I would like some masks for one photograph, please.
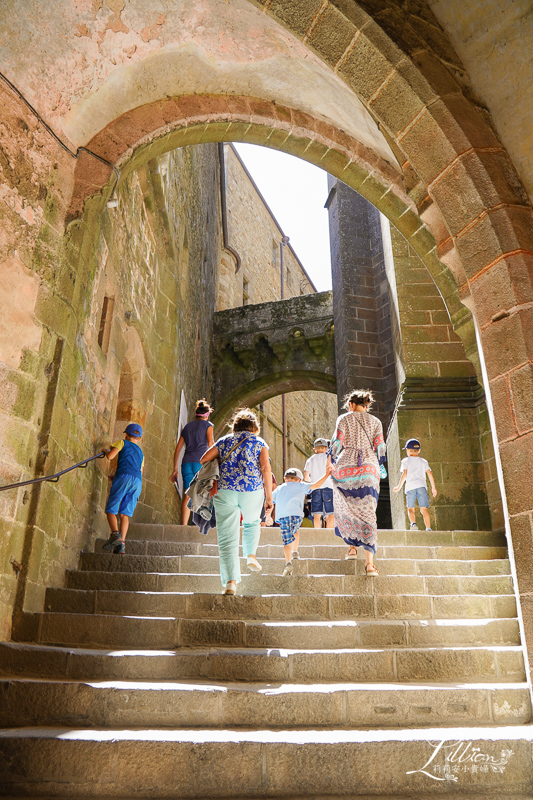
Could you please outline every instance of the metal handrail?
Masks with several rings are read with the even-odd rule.
[[[393,412],[388,426],[385,440],[388,441],[391,429],[395,421],[403,395],[403,390],[400,390],[397,395]]]
[[[78,468],[82,469],[86,468],[87,464],[92,461],[99,458],[105,457],[106,453],[103,451],[86,459],[51,476],[47,476],[3,486],[0,486],[0,491],[21,487],[46,481],[49,482],[57,482],[62,475]]]

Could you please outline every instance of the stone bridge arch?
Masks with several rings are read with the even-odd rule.
[[[310,390],[336,393],[334,330],[333,325],[333,292],[323,292],[274,302],[245,306],[218,312],[214,316],[213,359],[213,402],[215,409],[213,420],[217,433],[221,435],[236,406],[253,406],[282,393]]]

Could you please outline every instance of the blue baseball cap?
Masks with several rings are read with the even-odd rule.
[[[129,435],[139,438],[143,436],[143,428],[139,425],[135,423],[131,423],[127,425],[127,426],[124,432]]]
[[[420,449],[421,446],[419,440],[412,438],[407,441],[405,447],[403,448],[404,450],[411,449]]]

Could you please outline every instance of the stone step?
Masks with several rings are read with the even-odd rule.
[[[112,796],[189,798],[212,797],[297,797],[388,795],[418,797],[424,793],[449,796],[451,787],[466,796],[492,795],[500,798],[514,794],[527,795],[531,786],[533,726],[498,726],[493,728],[461,727],[388,730],[300,730],[255,730],[251,731],[187,729],[118,730],[55,728],[24,728],[0,732],[0,769],[6,794],[55,797],[97,797]],[[451,779],[441,782],[447,765]]]
[[[301,567],[296,563],[293,575],[285,577],[281,575],[249,574],[243,573],[243,579],[237,590],[239,594],[253,595],[276,594],[349,594],[372,595],[376,593],[391,595],[415,594],[436,595],[463,595],[476,594],[513,595],[512,578],[505,575],[474,576],[378,576],[374,577],[361,575],[313,575],[299,574]],[[161,557],[125,556],[101,554],[83,554],[85,570],[67,571],[67,588],[104,589],[138,591],[157,591],[215,593],[223,591],[218,574],[189,574],[173,572],[170,560]]]
[[[377,555],[381,562],[397,558],[423,560],[433,559],[448,560],[496,560],[507,559],[507,548],[475,546],[467,547],[449,546],[384,546],[379,545]],[[171,556],[180,554],[181,543],[152,540],[137,540],[127,536],[127,551],[129,555]],[[325,558],[343,560],[347,552],[347,545],[305,545],[300,544],[299,551],[302,559],[320,559]],[[257,550],[257,559],[278,558],[283,557],[281,544],[260,545]],[[198,556],[218,556],[218,545],[214,542],[198,543]],[[101,546],[106,540],[98,538],[94,552],[101,552]],[[359,557],[364,562],[362,552]]]
[[[289,620],[371,618],[385,619],[476,618],[516,618],[516,604],[514,596],[469,595],[460,597],[452,595],[430,597],[423,595],[304,595],[236,596],[229,599],[219,594],[205,594],[147,591],[142,592],[80,589],[57,589],[49,588],[46,593],[45,610],[54,612],[115,614],[141,616],[175,616],[183,618],[200,618]]]
[[[115,647],[108,650],[12,643],[0,643],[0,674],[7,676],[66,678],[78,680],[214,680],[256,682],[324,683],[367,682],[370,676],[374,682],[437,683],[522,682],[526,680],[522,647],[510,645],[476,647],[362,648],[332,650],[265,648],[230,648],[218,647],[171,649],[160,645],[159,649],[144,650],[133,647],[122,649]]]
[[[296,728],[359,727],[424,727],[430,718],[441,727],[447,725],[519,725],[531,720],[530,696],[527,684],[485,684],[456,687],[433,687],[399,684],[319,684],[209,683],[121,681],[54,681],[0,678],[0,728],[31,726],[86,726],[89,720],[92,727],[160,727],[197,727],[213,728],[236,727]]]
[[[476,559],[472,560],[416,559],[409,557],[387,560],[379,556],[374,560],[382,575],[511,575],[509,559],[487,560]],[[301,558],[293,564],[299,574],[364,574],[364,557],[354,560],[338,559],[328,557],[325,552],[321,558],[306,558],[300,553]],[[128,546],[127,558],[146,558],[149,564],[153,564],[153,558],[171,559],[172,571],[188,573],[210,574],[219,573],[219,560],[218,553],[199,555],[148,555],[134,554]],[[263,574],[281,574],[285,563],[282,550],[280,546],[275,557],[267,558],[258,553],[258,558],[263,569]],[[113,554],[87,553],[82,558],[82,568],[93,569],[92,564],[99,562],[91,557],[101,555],[111,559]],[[246,560],[241,558],[241,572],[247,572]],[[115,562],[111,560],[111,568]]]
[[[378,547],[403,545],[416,546],[460,546],[506,547],[505,533],[486,531],[404,531],[383,529],[378,532]],[[156,540],[174,542],[188,542],[210,544],[216,544],[216,529],[212,529],[207,536],[201,535],[195,526],[143,524],[131,523],[128,538],[140,540]],[[303,527],[300,531],[300,540],[303,546],[330,545],[346,547],[341,538],[336,536],[333,529],[318,529]],[[278,528],[265,528],[261,529],[260,545],[279,545],[282,538]]]
[[[351,620],[290,622],[225,619],[179,619],[175,617],[149,617],[96,614],[44,613],[26,613],[13,636],[14,640],[65,645],[97,647],[159,647],[170,648],[219,646],[226,647],[324,649],[350,649],[366,647],[398,647],[456,646],[515,645],[521,643],[517,619],[475,620]]]

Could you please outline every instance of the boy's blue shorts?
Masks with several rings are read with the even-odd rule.
[[[199,462],[188,462],[181,465],[181,469],[183,482],[183,488],[185,494],[191,483],[193,478],[201,468],[202,464]]]
[[[291,544],[295,539],[296,534],[301,526],[303,520],[303,516],[290,516],[288,517],[283,517],[277,520],[281,532],[283,545]]]
[[[328,515],[334,513],[333,500],[333,489],[325,487],[313,490],[311,493],[311,515],[326,513]]]
[[[428,508],[429,504],[429,499],[427,489],[426,487],[419,487],[414,489],[413,489],[406,492],[406,502],[407,508],[414,508],[417,499],[420,508]]]
[[[128,474],[120,474],[114,476],[109,496],[105,509],[105,513],[122,514],[129,517],[132,516],[142,489],[142,479]]]

